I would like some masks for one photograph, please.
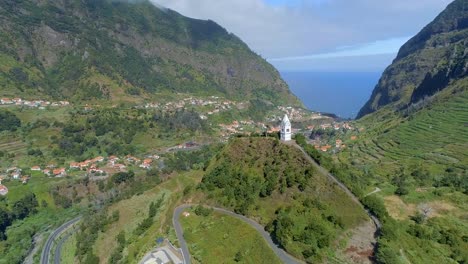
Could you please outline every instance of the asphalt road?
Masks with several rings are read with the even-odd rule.
[[[288,264],[292,264],[303,263],[287,253],[276,244],[272,240],[270,234],[265,231],[263,226],[252,220],[242,215],[240,215],[228,210],[214,207],[215,211],[223,213],[239,219],[245,222],[253,227],[266,241],[281,261]],[[176,208],[174,212],[173,219],[173,223],[180,246],[185,260],[185,264],[190,264],[190,255],[187,244],[183,236],[183,231],[179,221],[181,215],[183,211],[193,206],[189,204],[185,204]]]
[[[81,220],[81,216],[78,217],[73,219],[65,223],[53,232],[51,234],[48,238],[43,248],[41,256],[41,260],[40,263],[43,264],[49,264],[50,259],[50,255],[53,244],[53,243],[59,235],[65,231],[76,223],[80,220]],[[64,241],[63,239],[59,242],[62,242],[62,246]],[[57,263],[56,261],[55,259],[55,263]],[[60,258],[59,261],[60,263]]]

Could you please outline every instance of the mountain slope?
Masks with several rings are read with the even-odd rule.
[[[66,98],[76,101],[103,99],[117,101],[133,101],[142,98],[154,98],[154,94],[179,92],[203,95],[219,95],[234,99],[259,99],[276,103],[301,104],[289,91],[287,86],[273,67],[249,49],[241,40],[212,21],[206,21],[187,18],[171,10],[159,9],[147,1],[139,1],[131,4],[126,1],[94,0],[26,0],[22,1],[6,0],[0,2],[0,84],[2,96],[21,96],[25,97],[44,96],[51,98]]]
[[[338,241],[347,242],[341,235],[359,226],[366,223],[366,216],[363,210],[355,203],[335,184],[314,168],[301,151],[291,146],[284,144],[273,138],[237,138],[231,140],[219,154],[212,161],[199,187],[208,194],[207,198],[215,203],[256,219],[262,224],[266,225],[266,229],[287,252],[310,263],[324,262],[325,259],[344,258],[344,249],[336,247]],[[370,231],[362,237],[374,237]],[[341,259],[337,263],[347,262]]]
[[[417,103],[424,98],[432,96],[453,82],[468,77],[468,52],[467,48],[468,44],[468,0],[455,0],[441,14],[401,48],[397,57],[389,67],[384,72],[370,99],[359,112],[358,118],[378,110],[385,106],[389,106],[395,109],[406,109],[409,105]]]
[[[370,100],[361,110],[356,125],[361,130],[353,135],[355,140],[348,140],[348,148],[334,156],[340,167],[337,171],[354,188],[369,194],[377,187],[380,191],[369,197],[381,197],[381,205],[388,212],[378,216],[384,225],[378,241],[378,250],[376,257],[379,263],[466,263],[468,259],[467,249],[468,226],[466,220],[468,197],[468,85],[468,48],[468,0],[455,0],[431,23],[403,46],[393,64],[385,71]]]

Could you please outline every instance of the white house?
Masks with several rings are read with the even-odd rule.
[[[292,132],[291,123],[286,113],[281,124],[281,141],[291,141],[292,137]]]

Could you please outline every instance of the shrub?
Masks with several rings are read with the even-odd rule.
[[[3,131],[15,131],[18,129],[17,128],[21,127],[21,122],[19,118],[16,115],[9,111],[0,110],[0,132]]]
[[[213,209],[201,206],[202,205],[198,205],[195,209],[194,211],[196,215],[200,216],[204,216],[205,217],[210,215],[213,211]]]

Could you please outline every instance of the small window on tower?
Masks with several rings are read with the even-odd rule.
[[[290,130],[288,128],[286,132],[290,132]]]

